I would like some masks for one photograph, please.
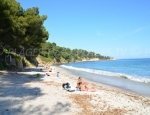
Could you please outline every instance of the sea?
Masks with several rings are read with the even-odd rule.
[[[150,96],[150,58],[145,58],[141,59],[124,59],[108,60],[92,61],[88,61],[78,62],[61,65],[61,67],[71,71],[73,73],[78,76],[81,76],[93,81],[102,83],[122,88],[148,96]]]

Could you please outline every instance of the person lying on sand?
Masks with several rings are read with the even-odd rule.
[[[82,78],[80,76],[77,81],[77,85],[76,88],[80,91],[97,91],[90,85],[92,84],[90,84]]]

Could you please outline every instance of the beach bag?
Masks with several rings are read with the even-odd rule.
[[[68,83],[63,83],[62,86],[64,89],[68,89],[71,88],[70,83],[66,82]]]
[[[70,92],[74,92],[76,90],[72,88],[70,84],[71,83],[66,82],[68,83],[63,83],[62,85],[63,89],[64,89]]]

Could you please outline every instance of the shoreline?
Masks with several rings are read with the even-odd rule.
[[[123,102],[121,101],[122,102],[118,101],[124,99],[127,95],[127,100],[126,101],[130,102],[131,100],[129,101],[128,99],[131,99],[132,97],[132,101],[135,99],[141,99],[143,100],[144,98],[149,100],[148,102],[150,102],[150,98],[150,97],[144,96],[145,95],[140,95],[134,92],[127,90],[122,89],[117,87],[108,85],[106,84],[94,82],[87,79],[86,79],[89,83],[93,85],[93,86],[99,91],[94,94],[97,95],[97,98],[100,98],[95,100],[95,101],[100,101],[98,100],[104,98],[106,98],[103,100],[107,99],[111,102],[110,104],[114,103],[114,104],[118,104],[119,105],[119,109],[118,111],[117,108],[111,110],[113,111],[109,112],[111,111],[107,112],[102,111],[104,112],[105,115],[105,113],[106,112],[106,114],[107,115],[107,113],[112,114],[118,115],[123,114],[128,114],[128,112],[124,109],[120,109],[121,108],[119,104],[120,103],[125,104],[123,100]],[[73,74],[69,71],[63,68],[57,67],[61,71],[66,71],[63,73],[67,73],[70,78],[73,79],[77,80],[77,76]],[[93,100],[94,98],[92,97],[94,93],[95,92],[80,92],[88,95],[83,95],[85,96],[89,96],[88,98],[89,100]],[[78,96],[81,96],[79,95],[78,94],[76,98],[75,96],[77,102],[77,103],[82,104],[82,103],[84,101],[81,100],[80,99],[81,102],[77,101],[78,100]],[[98,110],[99,105],[97,108],[95,105],[96,102],[91,106],[95,106]],[[87,114],[84,115],[88,114],[89,111],[86,109],[88,112],[83,111]],[[115,103],[115,101],[119,102],[117,103]],[[108,99],[108,97],[109,97],[111,99]],[[83,98],[82,95],[81,98]],[[115,113],[112,112],[116,111],[115,112]],[[138,113],[139,112],[135,113],[138,114]],[[130,107],[132,108],[131,105]],[[100,112],[95,112],[98,113]],[[109,96],[107,97],[107,95]],[[114,96],[115,94],[115,98]],[[86,101],[88,101],[87,99]],[[124,108],[126,108],[125,106]],[[93,114],[92,112],[91,114]],[[150,111],[150,108],[149,109]],[[116,112],[117,110],[117,113]],[[119,113],[118,112],[119,111]]]
[[[68,71],[69,71],[73,74],[77,76],[82,76],[87,79],[94,82],[102,84],[108,85],[112,87],[115,87],[120,89],[129,91],[135,93],[139,95],[147,96],[150,97],[150,85],[149,83],[139,82],[132,80],[123,78],[116,76],[109,76],[97,74],[81,71],[77,70],[69,69],[61,67],[59,67],[64,69]]]
[[[79,71],[86,72],[92,74],[100,75],[101,76],[116,77],[130,80],[136,82],[148,84],[150,84],[150,79],[148,78],[142,78],[142,75],[141,78],[138,78],[138,75],[137,77],[135,76],[123,73],[113,72],[105,70],[101,70],[103,69],[99,70],[92,69],[86,68],[82,68],[78,67],[68,66],[61,64],[63,65],[59,65],[57,66],[61,66],[66,69],[71,70]]]
[[[121,89],[106,85],[89,81],[90,80],[86,80],[97,90],[94,92],[86,91],[82,91],[68,92],[62,88],[62,83],[69,82],[75,88],[78,77],[70,72],[64,69],[57,66],[51,66],[53,72],[50,72],[46,69],[42,69],[41,73],[35,70],[38,68],[32,68],[32,70],[28,72],[6,73],[1,72],[0,77],[0,87],[1,85],[0,92],[0,114],[20,114],[24,115],[31,114],[36,114],[47,115],[51,114],[56,115],[54,114],[61,115],[90,115],[94,114],[107,115],[116,114],[114,115],[134,114],[138,115],[150,113],[150,97],[142,96],[126,91],[121,90]],[[60,78],[57,77],[57,72],[61,73],[60,74]],[[41,75],[41,77],[33,76],[37,74],[37,73]],[[47,72],[49,75],[45,75]]]
[[[78,60],[70,62],[64,62],[56,63],[52,63],[52,66],[64,65],[65,64],[72,63],[85,62],[89,62],[94,61],[92,62],[97,61],[105,61],[118,60],[116,59],[101,59],[95,58],[97,59],[93,58],[95,59],[84,59],[80,61],[81,60]]]

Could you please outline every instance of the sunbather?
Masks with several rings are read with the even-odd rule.
[[[88,82],[83,79],[84,78],[79,77],[78,79],[76,88],[80,90],[81,91],[95,91],[95,90]]]

